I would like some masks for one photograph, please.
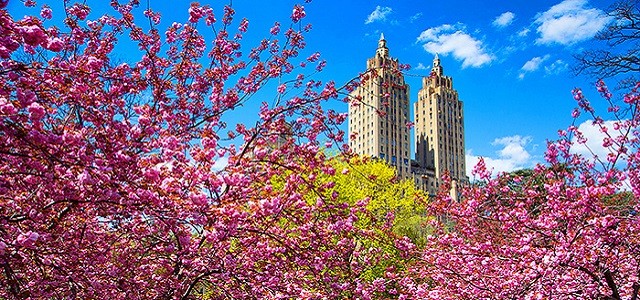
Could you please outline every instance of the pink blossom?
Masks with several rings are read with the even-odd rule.
[[[87,67],[88,65],[91,69],[96,70],[101,68],[103,63],[101,60],[93,56],[89,56],[87,59]]]
[[[68,11],[69,14],[74,16],[81,20],[85,20],[87,17],[90,11],[89,7],[87,5],[83,4],[76,3],[71,6]]]
[[[32,231],[28,231],[28,232],[20,234],[16,239],[16,243],[21,246],[25,248],[32,248],[39,237],[39,234]]]
[[[287,88],[286,84],[283,84],[279,85],[277,89],[278,93],[283,94],[286,90]]]
[[[49,38],[46,45],[46,48],[54,52],[58,52],[64,49],[64,44],[61,39],[57,38]]]
[[[291,18],[294,23],[298,23],[300,20],[306,16],[306,12],[304,11],[304,7],[300,5],[295,5],[292,13]]]
[[[189,16],[189,22],[193,23],[197,23],[203,16],[203,13],[202,8],[198,3],[194,2],[193,2],[188,10]]]
[[[38,46],[46,42],[47,38],[45,33],[39,26],[35,25],[27,25],[20,28],[23,38],[25,43],[31,46]]]
[[[14,105],[5,98],[0,96],[0,115],[6,116],[16,114],[17,110]]]
[[[49,7],[48,5],[43,5],[42,10],[41,8],[40,16],[45,19],[51,19],[52,17],[52,11]]]
[[[243,19],[240,24],[238,28],[238,31],[243,33],[247,31],[249,23],[250,22],[246,19]]]
[[[311,62],[315,62],[319,60],[320,56],[320,53],[318,52],[316,52],[314,53],[307,58],[307,61]]]
[[[580,116],[580,112],[577,108],[573,110],[571,114],[573,118],[576,118]]]
[[[38,103],[36,102],[32,102],[28,108],[29,114],[30,112],[30,117],[33,121],[37,121],[41,120],[46,113],[44,107]]]
[[[277,35],[280,31],[280,24],[279,22],[275,22],[273,26],[272,28],[271,26],[270,33],[272,35]]]

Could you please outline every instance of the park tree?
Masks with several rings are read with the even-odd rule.
[[[367,212],[371,214],[373,218],[364,218],[362,223],[357,225],[369,228],[376,229],[385,227],[384,223],[389,223],[393,233],[400,237],[408,236],[415,245],[423,245],[429,232],[426,224],[429,219],[426,209],[428,197],[424,191],[418,190],[411,179],[402,179],[398,177],[394,168],[388,165],[385,161],[364,157],[353,157],[349,158],[338,156],[331,160],[333,167],[341,173],[334,176],[321,175],[318,179],[317,183],[332,182],[334,185],[330,192],[335,192],[335,196],[351,205],[355,205],[359,201],[366,200]]]
[[[332,282],[339,282],[349,280],[355,282],[357,290],[353,292],[344,292],[338,295],[346,298],[383,299],[396,296],[392,290],[393,286],[384,284],[385,280],[404,270],[416,260],[416,249],[425,243],[425,239],[429,232],[426,224],[429,219],[426,209],[427,197],[423,192],[416,189],[413,181],[398,178],[395,169],[383,161],[371,158],[332,153],[327,171],[312,168],[302,169],[285,174],[279,174],[264,182],[255,182],[256,187],[264,193],[272,193],[278,195],[295,193],[301,197],[310,205],[338,208],[321,212],[315,215],[315,219],[334,219],[342,223],[343,229],[338,229],[334,224],[329,227],[335,230],[333,238],[324,240],[325,246],[335,251],[333,244],[348,245],[351,252],[346,252],[336,257],[320,257],[325,261],[325,268],[320,273],[332,274]],[[281,214],[270,217],[279,218],[275,223],[288,228],[292,222],[290,214]],[[295,174],[308,184],[293,186],[288,185],[284,177]],[[342,255],[350,260],[348,271],[338,264],[328,263],[333,259],[341,259]],[[375,283],[376,289],[367,289]],[[313,241],[305,241],[305,246]]]
[[[618,0],[609,7],[606,13],[610,20],[606,27],[595,35],[595,39],[600,43],[595,48],[585,50],[575,56],[577,62],[574,68],[575,74],[586,74],[594,77],[600,79],[608,78],[620,75],[633,78],[634,74],[640,71],[640,39],[640,3],[636,0]],[[630,82],[632,87],[635,83],[632,78]]]
[[[160,29],[160,13],[134,0],[122,3],[111,0],[109,13],[95,17],[91,7],[83,2],[64,1],[64,11],[54,13],[64,19],[51,21],[53,10],[44,4],[39,15],[15,20],[0,1],[0,167],[0,298],[7,299],[147,299],[360,298],[368,283],[356,274],[383,254],[360,250],[354,241],[360,234],[374,240],[379,232],[357,228],[352,223],[367,216],[365,207],[335,202],[312,177],[335,175],[335,168],[322,153],[320,144],[342,144],[344,133],[336,129],[347,115],[323,109],[322,102],[337,98],[340,91],[354,88],[352,82],[341,87],[309,78],[325,66],[318,53],[306,51],[304,35],[311,27],[305,23],[305,7],[295,4],[288,23],[276,23],[253,48],[242,44],[250,20],[237,18],[231,5],[218,9],[193,3],[185,14],[186,21]],[[239,111],[255,102],[260,107],[254,123],[237,123]],[[131,60],[116,61],[118,48],[130,42],[136,47]],[[275,178],[280,180],[277,191],[265,183]],[[257,92],[267,89],[271,96],[266,99]],[[404,248],[410,249],[410,241],[399,239]],[[36,4],[32,1],[23,1],[28,7]],[[306,201],[312,192],[316,201]]]
[[[404,286],[403,297],[430,299],[638,299],[640,288],[640,221],[635,213],[639,209],[640,183],[638,179],[640,120],[638,109],[639,94],[636,87],[625,96],[624,101],[628,109],[612,106],[609,110],[615,120],[610,127],[600,118],[580,90],[575,90],[574,95],[579,107],[574,114],[577,118],[581,111],[594,120],[594,124],[606,135],[601,145],[610,151],[604,159],[577,154],[571,147],[586,143],[586,139],[574,125],[560,132],[560,140],[549,142],[545,157],[547,163],[537,165],[532,171],[508,173],[492,176],[482,161],[474,168],[474,174],[479,183],[462,190],[461,202],[452,201],[445,193],[429,204],[430,213],[443,217],[434,220],[432,225],[436,233],[429,237],[420,262],[412,266],[406,275],[397,279],[400,286]],[[611,94],[600,81],[598,88],[605,99],[610,100]],[[622,111],[633,112],[625,118],[619,118]]]
[[[0,2],[0,298],[7,299],[236,299],[343,299],[638,299],[640,288],[640,223],[635,213],[640,209],[639,94],[636,87],[618,104],[601,81],[596,87],[609,103],[613,121],[611,128],[598,115],[579,89],[573,92],[579,107],[573,115],[587,114],[606,136],[602,145],[610,151],[606,157],[583,157],[570,149],[587,141],[574,125],[562,131],[559,141],[549,142],[545,162],[526,172],[492,176],[481,162],[475,169],[476,183],[462,189],[460,201],[452,201],[445,182],[439,195],[428,202],[407,181],[400,181],[384,163],[354,157],[349,153],[329,159],[323,147],[343,144],[344,133],[337,129],[347,116],[324,108],[322,104],[350,91],[357,83],[319,82],[310,77],[325,65],[318,55],[305,49],[305,8],[296,4],[286,25],[275,22],[264,39],[248,49],[243,43],[250,21],[237,18],[231,5],[218,9],[193,3],[185,14],[186,21],[160,29],[160,14],[134,0],[123,3],[113,0],[108,14],[95,17],[90,6],[65,0],[61,20],[52,20],[52,8],[41,6],[40,15],[15,20]],[[254,123],[238,122],[238,114],[255,102],[260,107]],[[133,43],[138,51],[132,60],[116,61],[122,42]]]

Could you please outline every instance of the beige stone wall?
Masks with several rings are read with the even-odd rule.
[[[439,59],[437,55],[433,62],[431,76],[423,78],[422,87],[418,94],[418,101],[414,104],[416,139],[416,158],[421,165],[435,170],[436,186],[440,185],[440,179],[447,171],[453,180],[466,181],[464,127],[464,117],[463,102],[459,100],[458,93],[453,87],[453,81],[451,77],[445,76]]]
[[[410,120],[409,111],[409,89],[399,68],[398,60],[389,56],[389,52],[385,40],[381,37],[375,56],[367,60],[367,70],[375,72],[375,76],[365,82],[350,94],[352,102],[349,107],[349,134],[356,134],[356,138],[350,140],[350,148],[357,153],[362,155],[376,157],[383,159],[396,168],[401,178],[409,178],[411,174],[411,156],[410,130],[406,124]]]

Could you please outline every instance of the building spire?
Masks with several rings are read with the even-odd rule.
[[[443,69],[441,65],[439,57],[437,52],[436,52],[434,57],[433,64],[432,72],[436,73],[438,75],[442,75],[443,73]]]
[[[385,38],[383,33],[381,33],[378,45],[377,54],[384,57],[388,56],[388,49],[387,47]]]

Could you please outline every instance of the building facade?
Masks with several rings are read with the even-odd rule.
[[[464,121],[463,102],[459,100],[458,92],[453,88],[453,79],[449,76],[445,76],[437,54],[433,61],[433,65],[430,76],[422,78],[422,87],[418,93],[418,100],[414,103],[416,144],[416,159],[419,165],[426,169],[433,170],[436,179],[433,183],[437,189],[441,181],[439,179],[447,172],[453,181],[464,182],[469,181],[466,175],[465,156]]]
[[[402,178],[409,178],[411,174],[411,153],[410,130],[408,126],[410,109],[409,102],[409,86],[405,83],[403,75],[400,71],[398,59],[390,57],[383,34],[381,35],[375,55],[367,61],[367,68],[371,77],[350,94],[350,98],[354,100],[354,104],[349,106],[349,133],[356,137],[350,140],[350,148],[355,152],[362,155],[377,157],[386,161],[397,169],[398,175]]]
[[[381,35],[374,57],[367,60],[367,71],[373,75],[350,94],[351,102],[349,109],[349,125],[350,147],[357,154],[374,157],[385,160],[396,169],[400,178],[413,178],[417,186],[430,194],[437,193],[443,175],[447,172],[454,182],[466,182],[464,130],[463,103],[459,100],[457,91],[453,87],[452,77],[445,76],[438,55],[434,59],[431,75],[422,79],[422,87],[418,93],[418,99],[414,106],[416,153],[413,161],[410,142],[410,123],[409,88],[399,67],[398,59],[391,57],[383,35]]]

